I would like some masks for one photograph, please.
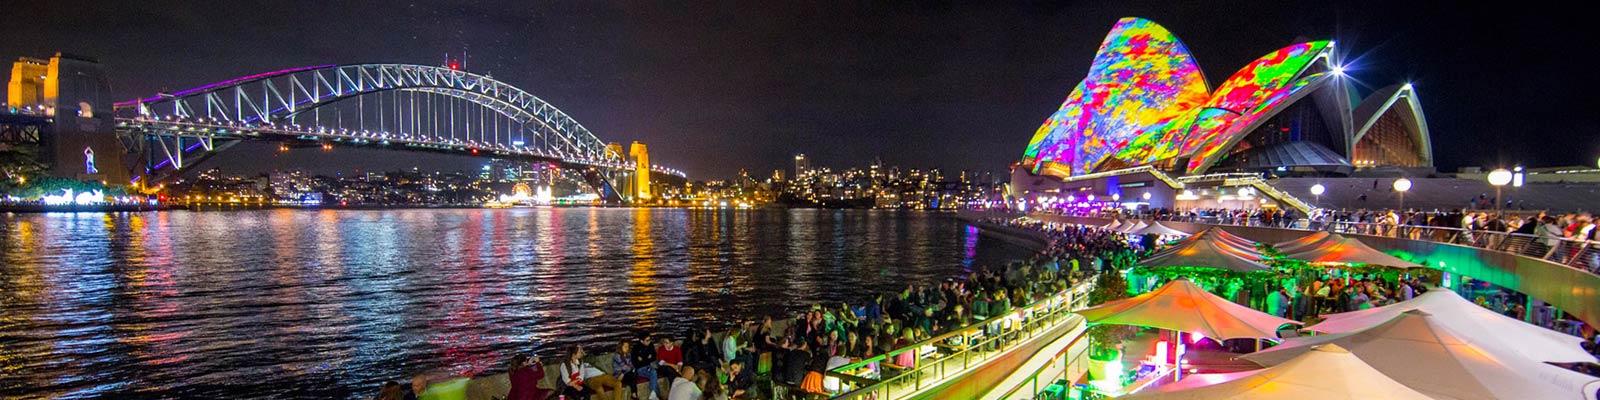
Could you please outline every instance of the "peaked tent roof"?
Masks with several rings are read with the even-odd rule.
[[[1332,236],[1329,232],[1323,231],[1318,231],[1293,240],[1276,243],[1273,246],[1281,252],[1286,254],[1299,251],[1310,246],[1323,242]]]
[[[1270,267],[1260,262],[1263,257],[1252,249],[1242,248],[1226,239],[1227,233],[1218,228],[1213,227],[1180,241],[1165,249],[1141,260],[1138,264],[1150,268],[1175,267],[1208,267],[1241,272],[1268,271]]]
[[[1488,351],[1439,323],[1440,318],[1422,311],[1412,310],[1405,312],[1382,324],[1365,330],[1291,339],[1274,348],[1238,357],[1266,366],[1284,364],[1311,350],[1315,345],[1336,344],[1347,349],[1367,364],[1400,383],[1436,398],[1466,399],[1585,399],[1585,385],[1594,385],[1600,379],[1539,362],[1518,355],[1500,354]]]
[[[1431,399],[1427,395],[1407,387],[1383,374],[1338,345],[1321,345],[1280,365],[1260,370],[1225,374],[1205,374],[1191,375],[1178,383],[1157,387],[1151,392],[1128,396],[1127,399],[1153,400],[1204,399],[1273,400],[1338,399],[1362,400],[1377,399]]]
[[[1379,265],[1406,268],[1412,268],[1423,267],[1419,264],[1407,261],[1389,255],[1375,249],[1354,238],[1336,234],[1329,234],[1328,238],[1317,244],[1305,246],[1290,254],[1285,257],[1313,262],[1356,263]]]
[[[1140,230],[1131,233],[1144,235],[1147,234],[1163,235],[1180,236],[1190,236],[1191,234],[1180,230],[1174,229],[1158,222],[1155,222]]]
[[[1141,220],[1136,223],[1125,223],[1114,230],[1125,233],[1133,233],[1149,226],[1149,224]]]
[[[1241,249],[1248,249],[1254,252],[1258,243],[1258,242],[1237,235],[1227,231],[1218,226],[1207,230],[1215,229],[1217,237]]]
[[[1437,316],[1437,322],[1465,336],[1474,343],[1493,351],[1509,351],[1538,361],[1563,363],[1576,362],[1596,362],[1595,358],[1581,348],[1582,338],[1546,329],[1499,314],[1474,304],[1452,291],[1441,289],[1431,291],[1409,300],[1386,306],[1343,313],[1324,315],[1325,321],[1306,329],[1326,333],[1337,333],[1364,330],[1386,322],[1400,314],[1412,310],[1420,310]]]
[[[1115,230],[1123,224],[1123,220],[1115,219],[1113,218],[1112,222],[1105,225],[1101,226],[1101,228],[1109,230]]]
[[[1105,303],[1101,305],[1078,311],[1089,323],[1132,325],[1201,333],[1207,337],[1221,340],[1239,338],[1260,338],[1276,340],[1278,328],[1284,325],[1301,323],[1257,311],[1232,302],[1205,291],[1186,279],[1176,279],[1157,289],[1134,297]]]

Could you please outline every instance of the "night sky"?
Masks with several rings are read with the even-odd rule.
[[[1033,132],[1085,74],[1098,44],[1120,16],[1152,18],[1178,35],[1196,57],[1213,87],[1246,62],[1301,39],[1338,39],[1353,76],[1373,89],[1409,79],[1420,93],[1433,137],[1437,165],[1447,172],[1464,165],[1593,165],[1600,152],[1595,73],[1591,72],[1595,22],[1581,12],[1527,3],[1478,7],[1460,2],[1077,2],[737,1],[713,3],[646,1],[503,2],[455,1],[444,4],[337,1],[76,2],[72,1],[14,1],[0,13],[0,57],[48,57],[58,50],[98,58],[110,72],[117,99],[129,99],[271,70],[315,64],[375,62],[442,64],[446,53],[470,52],[466,67],[528,90],[567,112],[606,141],[642,141],[650,145],[652,161],[683,169],[695,179],[726,178],[747,167],[757,177],[792,167],[792,154],[803,151],[819,166],[865,166],[876,156],[889,164],[1000,172],[1017,159]],[[298,150],[280,158],[270,145],[236,146],[218,165],[237,172],[298,167],[321,172],[403,168],[470,168],[483,160],[367,150]]]

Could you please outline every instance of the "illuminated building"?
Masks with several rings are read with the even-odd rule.
[[[810,165],[808,160],[804,154],[795,154],[794,163],[795,172],[794,177],[797,179],[803,178],[810,169]]]
[[[1432,169],[1432,159],[1428,130],[1414,90],[1408,83],[1381,88],[1358,103],[1355,82],[1347,77],[1333,41],[1313,41],[1286,46],[1246,64],[1212,91],[1194,58],[1178,38],[1156,23],[1135,17],[1120,19],[1102,43],[1086,77],[1070,93],[1060,108],[1037,130],[1024,153],[1020,169],[1033,176],[1065,178],[1148,165],[1171,174],[1271,171],[1281,174],[1347,175],[1359,168]]]

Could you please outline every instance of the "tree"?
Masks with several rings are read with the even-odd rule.
[[[39,155],[39,145],[0,145],[0,179],[0,193],[12,194],[26,185],[26,181],[43,177],[48,168]]]
[[[1123,340],[1130,338],[1137,332],[1135,327],[1123,325],[1113,325],[1101,324],[1089,328],[1087,332],[1090,339],[1090,357],[1099,360],[1113,360],[1119,352],[1118,348]],[[1120,272],[1113,269],[1099,274],[1096,281],[1096,287],[1089,295],[1089,301],[1091,305],[1099,305],[1113,301],[1127,298],[1129,284]]]

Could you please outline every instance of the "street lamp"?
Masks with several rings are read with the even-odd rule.
[[[1513,176],[1512,172],[1503,168],[1499,168],[1490,172],[1487,177],[1488,182],[1495,187],[1496,191],[1495,204],[1495,209],[1499,215],[1501,206],[1501,199],[1502,187],[1512,181]]]
[[[1412,182],[1406,178],[1402,177],[1393,182],[1392,188],[1399,193],[1399,207],[1401,211],[1405,211],[1404,204],[1404,198],[1405,192],[1409,190],[1412,186]]]
[[[1314,185],[1310,188],[1310,192],[1314,195],[1316,204],[1320,208],[1320,195],[1324,194],[1326,189],[1324,185],[1319,183]]]

